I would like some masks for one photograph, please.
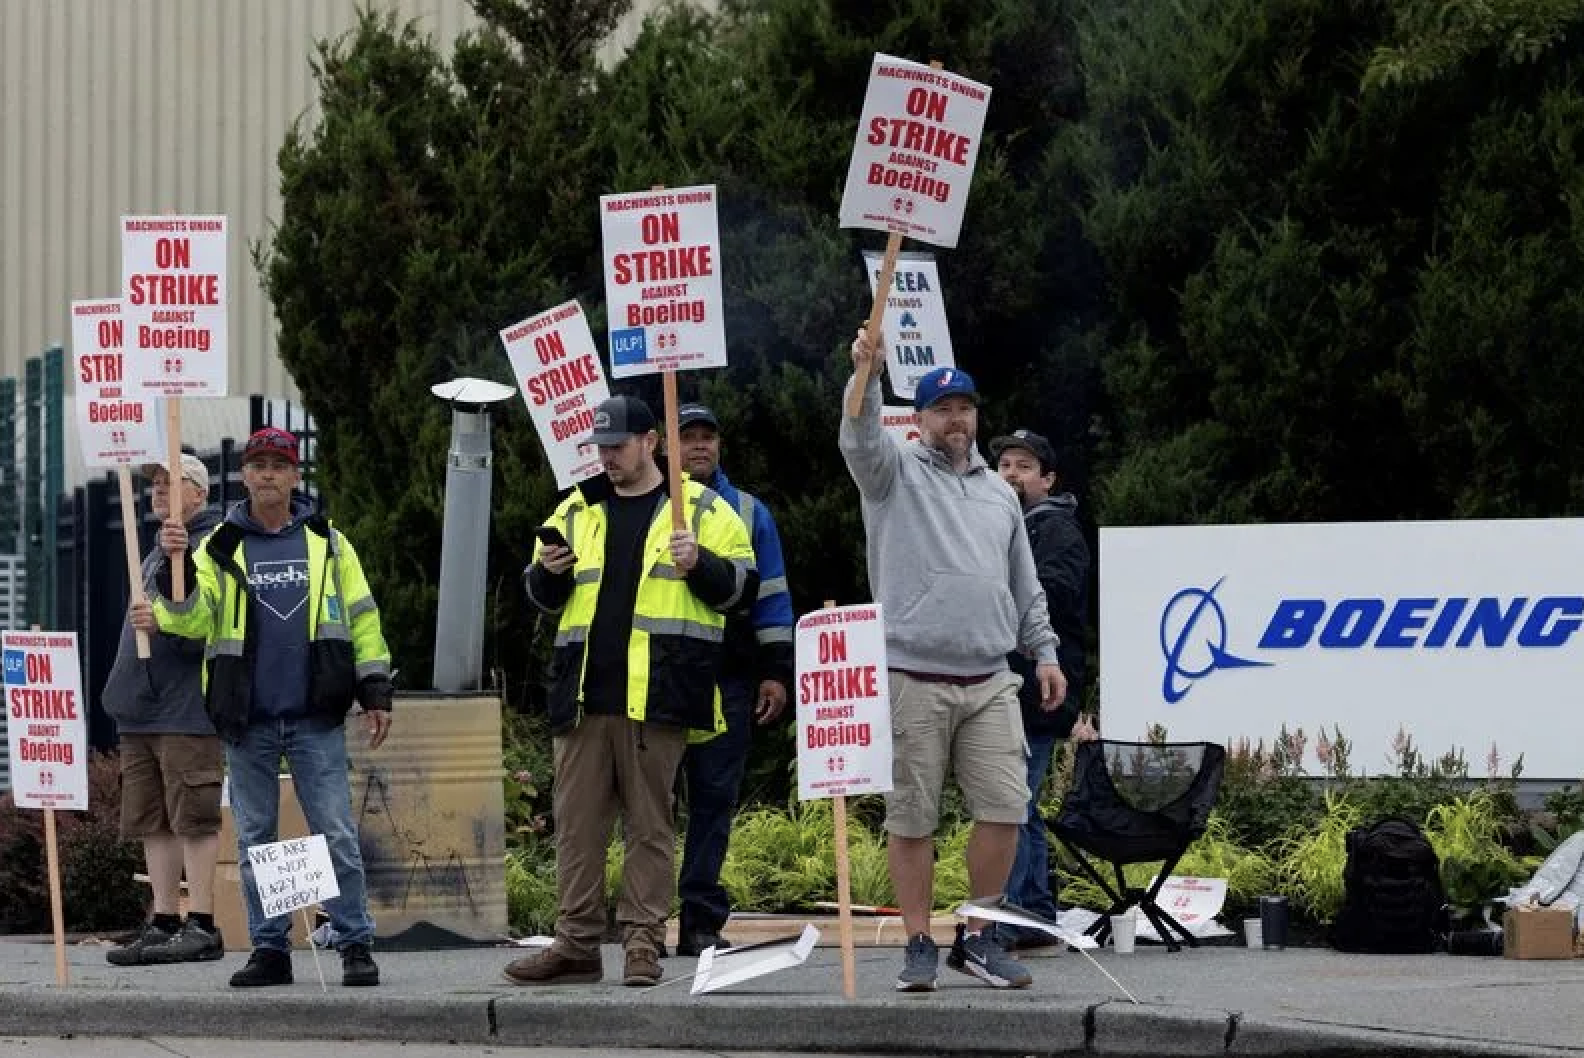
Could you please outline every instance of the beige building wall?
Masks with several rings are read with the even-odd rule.
[[[279,214],[277,151],[290,124],[314,105],[310,60],[315,40],[340,34],[354,24],[357,0],[0,0],[0,376],[22,376],[24,361],[54,342],[69,346],[68,303],[75,299],[117,296],[120,279],[119,216],[131,213],[224,213],[230,218],[230,393],[293,396],[294,386],[275,354],[274,318],[249,256],[249,245],[267,235]],[[465,0],[370,0],[419,22],[447,55],[456,36],[475,22]],[[608,58],[626,44],[654,0],[641,0],[605,51]]]

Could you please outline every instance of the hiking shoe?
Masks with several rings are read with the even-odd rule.
[[[929,935],[921,933],[909,939],[905,951],[904,966],[896,982],[896,990],[902,992],[926,992],[936,990],[939,958],[938,947]]]
[[[646,987],[658,984],[662,973],[656,953],[650,948],[642,946],[634,946],[625,950],[623,985],[637,987]]]
[[[163,964],[195,961],[212,961],[222,959],[225,953],[222,936],[219,930],[207,930],[192,919],[187,919],[180,931],[163,943],[152,945],[143,951],[144,962]]]
[[[602,978],[602,963],[599,957],[580,959],[569,957],[553,946],[509,963],[503,970],[505,977],[515,984],[527,985],[581,984],[599,982]]]
[[[373,986],[379,984],[379,971],[371,955],[369,945],[354,942],[341,950],[344,986]]]
[[[995,988],[1022,988],[1032,984],[1032,976],[1026,968],[1004,951],[994,939],[982,933],[967,933],[964,925],[958,924],[954,942],[947,959],[947,965],[956,970],[976,977]]]
[[[293,983],[292,963],[288,952],[265,948],[254,948],[246,965],[231,977],[229,986],[237,988],[288,985]]]
[[[113,949],[106,953],[107,960],[111,965],[122,966],[148,965],[154,961],[146,955],[151,949],[170,943],[175,935],[149,922],[136,938],[127,944]]]

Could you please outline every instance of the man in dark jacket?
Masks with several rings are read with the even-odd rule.
[[[122,785],[121,832],[124,839],[142,841],[153,898],[153,916],[136,940],[107,952],[108,962],[119,966],[215,960],[224,955],[223,940],[213,921],[213,893],[221,817],[223,749],[206,712],[201,684],[203,644],[157,633],[149,636],[150,657],[139,659],[130,620],[124,624],[117,654],[100,699],[119,730]],[[200,539],[219,524],[219,513],[208,506],[209,476],[205,464],[193,454],[182,456],[179,477],[174,483],[165,465],[154,464],[142,470],[151,483],[151,505],[158,520],[180,519],[193,539]],[[141,573],[146,594],[159,590],[158,575],[170,576],[157,545],[144,557]],[[188,914],[184,923],[177,913],[183,872],[188,884]],[[194,576],[189,560],[188,584]]]
[[[1031,796],[1028,820],[1021,826],[1017,854],[1006,888],[1010,901],[1052,920],[1058,912],[1050,886],[1046,832],[1037,808],[1056,742],[1070,737],[1082,740],[1096,737],[1087,719],[1080,716],[1086,670],[1085,650],[1090,553],[1076,518],[1077,501],[1070,492],[1056,492],[1060,485],[1054,450],[1046,438],[1025,429],[991,441],[1000,476],[1019,496],[1041,586],[1044,590],[1051,625],[1060,637],[1058,656],[1069,687],[1064,705],[1055,711],[1042,710],[1032,660],[1017,654],[1009,656],[1011,667],[1025,678],[1020,698],[1029,753],[1028,780]],[[1017,950],[1058,943],[1047,934],[1002,926],[998,934],[1003,943]]]
[[[766,725],[776,720],[784,710],[793,677],[793,634],[795,621],[779,535],[772,514],[763,501],[733,484],[720,466],[720,423],[709,407],[694,403],[679,408],[681,450],[685,468],[692,478],[713,491],[737,512],[749,531],[760,580],[756,598],[746,600],[727,620],[719,689],[728,730],[712,739],[688,746],[680,769],[688,805],[688,823],[677,890],[681,907],[677,954],[696,957],[708,947],[727,944],[720,934],[732,912],[728,896],[720,881],[755,724]]]

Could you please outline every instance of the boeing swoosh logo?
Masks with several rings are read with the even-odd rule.
[[[1272,663],[1235,656],[1227,651],[1228,630],[1225,615],[1214,595],[1226,578],[1222,577],[1208,588],[1186,588],[1178,592],[1165,604],[1160,619],[1160,643],[1164,661],[1162,693],[1167,704],[1176,704],[1187,695],[1196,681],[1219,669],[1269,667]]]

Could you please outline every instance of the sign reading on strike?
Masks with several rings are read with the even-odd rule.
[[[86,760],[86,704],[82,697],[76,633],[6,631],[0,639],[0,657],[3,661],[11,786],[18,807],[85,811],[89,808]]]
[[[892,747],[891,718],[883,618],[879,604],[817,610],[798,621],[795,642],[797,677],[798,778],[800,799],[888,792],[892,787]]]
[[[943,295],[936,262],[932,255],[903,253],[898,255],[893,278],[893,287],[887,296],[882,325],[887,346],[888,364],[892,387],[898,397],[911,399],[921,378],[936,367],[956,367],[945,311]],[[883,265],[883,253],[865,252],[864,256],[871,290],[874,294]]]
[[[500,331],[515,376],[556,477],[558,488],[565,489],[602,471],[597,449],[585,442],[593,427],[594,408],[611,394],[580,302],[573,300]]]
[[[228,383],[226,303],[227,224],[225,216],[157,217],[122,217],[122,237],[124,348],[129,391],[154,396],[226,396]]]
[[[166,459],[163,420],[156,401],[127,390],[122,349],[124,332],[118,299],[73,302],[71,306],[77,428],[85,466],[94,467],[161,462]]]
[[[952,248],[958,239],[991,91],[989,87],[959,76],[911,61],[875,54],[840,211],[840,226],[870,228],[895,233]]]
[[[612,378],[622,378],[675,370],[723,367],[727,361],[724,329],[716,187],[708,186],[604,196],[600,199]]]
[[[884,405],[881,409],[881,424],[900,444],[920,440],[917,414],[911,406],[898,406]]]
[[[272,918],[303,909],[339,895],[340,891],[324,835],[315,834],[307,837],[248,847],[248,859],[265,918]]]

